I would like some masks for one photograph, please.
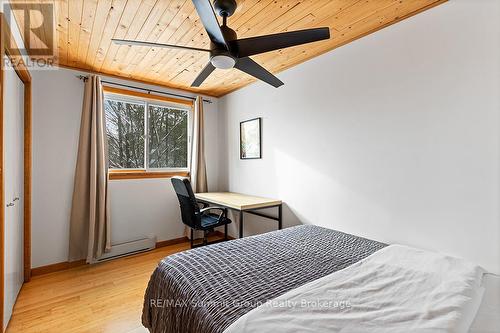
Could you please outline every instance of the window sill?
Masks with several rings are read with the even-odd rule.
[[[166,172],[164,171],[148,171],[140,170],[136,171],[130,170],[125,171],[109,171],[109,180],[120,180],[143,179],[150,179],[171,178],[176,176],[183,177],[189,177],[189,172],[185,171]]]

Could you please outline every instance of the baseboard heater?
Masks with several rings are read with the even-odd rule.
[[[152,250],[156,248],[156,244],[157,240],[156,236],[149,238],[145,238],[128,242],[112,245],[111,251],[105,254],[98,260],[92,263],[96,263],[118,258],[135,254]]]

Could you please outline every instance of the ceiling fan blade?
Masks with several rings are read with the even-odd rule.
[[[254,77],[271,85],[276,88],[277,88],[285,84],[284,83],[260,65],[248,57],[244,58],[239,58],[236,63],[235,68],[236,68]]]
[[[206,52],[210,52],[210,50],[209,50],[198,48],[181,46],[169,44],[154,43],[150,42],[140,41],[129,40],[117,39],[112,39],[113,43],[120,45],[142,46],[150,47],[165,48],[169,48],[186,50],[199,51]]]
[[[192,0],[198,14],[207,32],[209,37],[213,43],[223,46],[228,49],[227,43],[218,22],[216,15],[212,6],[209,0]]]
[[[289,47],[296,46],[317,41],[329,39],[330,37],[330,33],[329,28],[319,28],[288,32],[242,39],[231,41],[230,44],[231,50],[233,50],[237,53],[239,57],[245,57]]]
[[[205,67],[198,75],[194,82],[192,83],[191,87],[199,87],[208,77],[215,69],[215,68],[210,61]]]

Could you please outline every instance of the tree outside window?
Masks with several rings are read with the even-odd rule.
[[[188,169],[189,115],[187,110],[157,103],[150,103],[146,101],[135,101],[121,100],[112,96],[106,96],[104,101],[108,139],[109,169]]]

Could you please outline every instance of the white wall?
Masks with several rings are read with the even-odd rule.
[[[470,259],[495,272],[500,273],[499,181],[500,165],[500,0],[454,0],[300,65],[278,75],[287,85],[277,90],[258,82],[219,100],[221,128],[227,127],[227,133],[220,134],[219,141],[227,146],[220,159],[228,162],[220,167],[221,187],[234,191],[283,199],[285,203],[285,225],[316,224],[391,243],[400,243],[441,251]],[[263,117],[263,160],[239,161],[238,122],[255,117]],[[248,217],[245,227],[246,234],[272,230],[274,224]]]
[[[48,71],[33,71],[33,158],[32,259],[34,267],[67,261],[69,241],[69,223],[83,94],[84,84],[75,76],[82,73],[64,69]],[[168,179],[153,180],[128,180],[112,181],[110,187],[112,230],[112,240],[114,244],[139,238],[143,236],[156,235],[159,241],[183,237],[183,229],[177,200]],[[206,148],[208,180],[211,190],[216,190],[218,183],[218,155],[217,134],[218,127],[217,114],[218,100],[210,97],[214,104],[205,104]],[[152,85],[146,88],[158,90],[165,90]],[[146,87],[137,83],[125,82],[138,87]],[[104,78],[116,82],[124,82],[115,79]]]

